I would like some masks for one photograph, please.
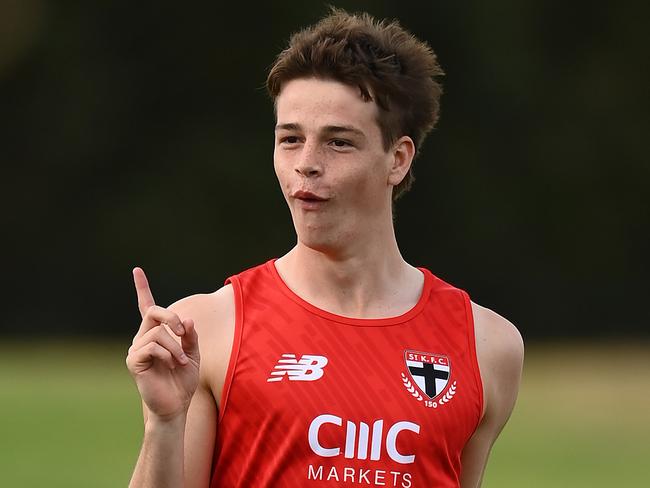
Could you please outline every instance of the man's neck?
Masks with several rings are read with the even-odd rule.
[[[424,279],[422,273],[405,262],[400,253],[393,234],[392,239],[379,239],[361,246],[350,246],[343,252],[326,252],[311,248],[300,242],[288,253],[276,262],[278,272],[289,288],[302,298],[318,308],[340,315],[359,318],[375,318],[396,316],[406,312],[416,304],[421,294]]]

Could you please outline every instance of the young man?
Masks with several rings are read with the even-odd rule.
[[[143,270],[135,268],[134,276],[142,322],[126,361],[143,399],[145,426],[143,445],[130,486],[135,487],[303,487],[362,485],[396,487],[479,487],[490,448],[511,413],[516,398],[523,359],[523,345],[518,331],[502,317],[469,301],[466,294],[403,260],[394,237],[392,201],[411,184],[411,164],[420,144],[437,119],[440,88],[434,77],[442,73],[431,50],[396,24],[377,23],[366,15],[354,16],[336,10],[313,27],[294,35],[272,68],[267,82],[277,113],[274,160],[276,174],[289,207],[297,235],[297,245],[284,256],[230,278],[227,285],[212,294],[187,297],[166,309],[155,305]]]

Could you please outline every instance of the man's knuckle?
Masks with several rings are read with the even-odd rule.
[[[146,308],[144,316],[144,318],[148,319],[152,318],[153,315],[155,311],[153,306]]]
[[[125,362],[129,371],[135,370],[134,369],[137,362],[137,358],[135,353],[134,353],[127,355]]]
[[[159,341],[163,341],[165,340],[165,336],[168,335],[163,323],[153,328],[150,333],[150,338],[153,340]]]

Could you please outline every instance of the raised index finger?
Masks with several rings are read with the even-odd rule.
[[[141,268],[137,267],[133,269],[133,275],[138,301],[138,308],[143,318],[149,308],[155,304],[155,302],[150,289],[148,281],[144,272]]]

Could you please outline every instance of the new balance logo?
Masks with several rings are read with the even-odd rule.
[[[266,382],[275,382],[283,380],[286,376],[290,381],[314,381],[320,379],[324,373],[323,369],[329,363],[326,357],[314,355],[302,355],[298,360],[295,354],[285,353],[278,361]]]

